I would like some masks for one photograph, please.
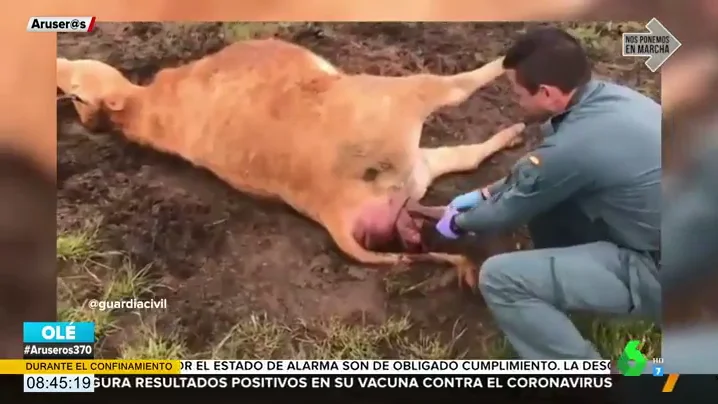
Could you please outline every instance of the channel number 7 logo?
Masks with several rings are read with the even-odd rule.
[[[649,359],[638,349],[640,341],[636,340],[631,340],[626,345],[617,363],[618,370],[625,376],[640,376],[646,368]],[[654,376],[662,376],[662,367],[654,367]],[[661,374],[656,374],[657,371]]]

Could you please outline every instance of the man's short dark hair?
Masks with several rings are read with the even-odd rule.
[[[503,63],[505,69],[515,70],[517,83],[528,90],[532,95],[538,91],[540,85],[554,86],[567,93],[589,81],[591,77],[591,64],[585,50],[579,41],[568,33],[558,28],[552,27],[540,27],[529,31],[519,37],[506,53]]]

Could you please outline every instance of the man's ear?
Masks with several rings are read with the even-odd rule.
[[[115,111],[113,112],[121,111],[125,106],[125,97],[118,94],[114,94],[104,97],[104,106],[110,111]]]
[[[561,90],[559,88],[551,86],[544,85],[540,85],[539,88],[539,94],[547,98],[553,97],[557,97],[563,94]]]

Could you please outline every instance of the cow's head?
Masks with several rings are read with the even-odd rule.
[[[123,110],[128,97],[135,86],[131,83],[116,69],[100,61],[86,59],[78,60],[69,60],[58,57],[56,74],[57,86],[64,94],[63,98],[69,98],[73,103],[83,125],[90,130],[104,130],[108,122],[108,115]]]

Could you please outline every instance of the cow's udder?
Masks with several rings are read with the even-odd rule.
[[[365,249],[373,251],[384,251],[399,243],[399,247],[405,252],[417,253],[425,251],[422,239],[421,230],[424,220],[412,218],[405,206],[407,198],[398,192],[391,195],[385,200],[368,204],[361,210],[354,227],[354,237]]]

